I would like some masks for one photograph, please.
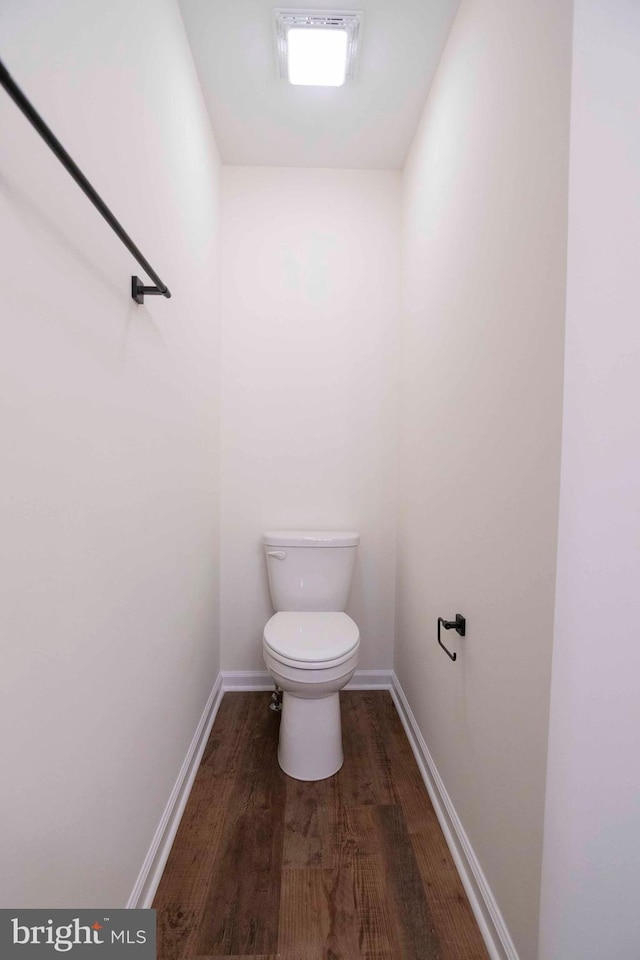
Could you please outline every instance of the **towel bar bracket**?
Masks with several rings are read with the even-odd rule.
[[[131,276],[131,293],[133,300],[140,304],[144,304],[144,295],[161,295],[166,296],[166,288],[162,289],[157,286],[152,286],[144,285],[142,281],[136,276]]]

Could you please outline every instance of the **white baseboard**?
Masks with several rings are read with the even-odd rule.
[[[220,673],[215,682],[166,806],[141,870],[127,904],[127,909],[150,908],[158,886],[185,808],[216,715],[224,692]]]
[[[223,671],[221,675],[223,691],[266,691],[274,689],[274,680],[265,669],[264,671]],[[391,690],[392,686],[393,670],[356,670],[353,678],[345,688],[346,690],[367,689],[378,689]]]
[[[357,670],[350,682],[346,685],[345,690],[392,690],[393,670],[389,669],[387,670]]]
[[[491,960],[519,960],[517,952],[493,894],[425,742],[397,676],[393,673],[391,693],[446,840],[460,876]]]
[[[237,691],[239,692],[262,691],[274,690],[274,680],[266,670],[256,671],[222,671],[221,675],[223,691]]]

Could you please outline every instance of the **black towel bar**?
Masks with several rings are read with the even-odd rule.
[[[171,298],[171,292],[154,270],[94,188],[11,77],[0,59],[0,83],[22,112],[30,122],[123,243],[145,271],[155,281],[155,286],[144,286],[137,277],[132,277],[132,298],[139,303],[144,303],[144,294],[161,295],[167,298]]]

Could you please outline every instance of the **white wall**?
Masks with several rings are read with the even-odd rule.
[[[640,328],[638,322],[638,261],[640,253],[640,6],[630,0],[576,0],[573,60],[565,392],[558,567],[541,926],[540,960],[636,960],[640,953],[640,804],[640,695],[640,481]]]
[[[0,603],[3,659],[0,673],[1,827],[0,905],[7,906],[123,906],[128,899],[218,671],[218,333],[216,281],[217,156],[176,4],[171,0],[9,0],[0,5],[1,52],[5,64],[172,290],[173,299],[151,298],[141,307],[129,298],[130,275],[141,270],[4,92],[0,90],[0,327],[0,430],[2,437]]]
[[[224,669],[264,669],[261,647],[263,625],[272,614],[260,538],[264,529],[357,529],[362,536],[349,611],[359,624],[363,640],[360,668],[389,668],[392,661],[395,551],[396,352],[399,287],[399,174],[394,172],[223,167],[223,249],[222,258],[223,362],[222,595],[221,628]]]
[[[553,612],[560,447],[571,32],[571,2],[554,0],[463,0],[405,169],[404,202],[404,289],[397,610],[396,670],[419,725],[522,960],[536,957]],[[452,618],[457,612],[467,617],[467,638],[448,633],[445,641],[459,653],[454,664],[436,644],[436,617]]]

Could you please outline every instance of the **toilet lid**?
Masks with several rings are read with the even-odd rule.
[[[350,652],[359,643],[359,630],[354,621],[344,612],[278,612],[268,622],[264,631],[264,642],[277,655],[303,662],[323,662],[342,657]]]

